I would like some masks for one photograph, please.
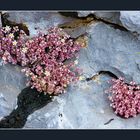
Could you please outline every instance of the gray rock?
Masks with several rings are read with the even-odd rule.
[[[117,76],[119,77],[121,76],[125,77],[127,81],[135,80],[136,82],[140,83],[140,77],[139,73],[140,71],[139,67],[140,63],[139,59],[140,45],[140,41],[135,38],[131,33],[115,29],[105,24],[100,22],[101,23],[97,23],[90,25],[86,31],[88,34],[88,47],[86,48],[81,49],[80,54],[79,65],[83,70],[85,74],[91,76],[98,72],[103,70],[105,71],[109,71],[113,73]],[[76,37],[77,31],[73,32],[73,31],[69,34],[74,34]]]
[[[2,65],[2,61],[1,60],[0,71],[0,118],[6,116],[10,114],[15,107],[16,109],[16,103],[18,94],[20,93],[22,89],[26,87],[26,79],[23,73],[20,72],[21,68],[17,66],[9,65],[11,64]]]
[[[114,23],[121,25],[120,17],[120,13],[119,12],[115,12],[103,11],[78,11],[78,16],[81,17],[85,17],[91,14],[95,15],[97,18],[104,19],[104,20],[109,22]]]
[[[97,71],[102,70],[108,70],[112,72],[118,76],[125,76],[127,80],[134,80],[139,83],[140,83],[139,66],[140,65],[139,56],[138,52],[140,52],[140,41],[135,38],[131,33],[122,31],[111,27],[102,23],[100,23],[93,26],[93,25],[90,26],[88,31],[89,35],[89,45],[90,47],[86,51],[87,56],[91,63],[93,68]]]
[[[101,76],[100,79],[100,83],[97,83],[93,81],[86,83],[88,82],[80,82],[76,85],[69,87],[68,92],[55,98],[53,102],[49,103],[48,105],[29,116],[25,125],[24,128],[39,128],[60,129],[66,129],[64,128],[71,129],[103,129],[122,129],[139,128],[139,115],[135,118],[130,119],[126,120],[116,116],[109,105],[110,104],[108,101],[107,96],[104,92],[104,90],[108,87],[107,82],[110,78],[106,76]],[[113,121],[106,125],[105,125],[110,119],[114,119]]]
[[[85,17],[91,14],[94,14],[95,11],[78,11],[78,16],[81,17]]]
[[[23,11],[7,11],[4,13],[8,13],[9,15],[8,20],[13,21],[17,23],[24,23],[28,28],[30,32],[30,36],[32,36],[36,35],[38,31],[45,32],[47,31],[47,29],[53,26],[58,26],[56,25],[71,21],[74,18],[68,17],[63,16],[56,12],[40,11],[25,11],[27,12]]]
[[[72,128],[83,128],[106,129],[114,129],[116,128],[121,129],[140,128],[139,115],[135,118],[127,119],[123,119],[116,116],[109,105],[110,104],[104,91],[110,86],[107,82],[113,77],[106,75],[100,75],[93,80],[88,82],[84,81],[80,81],[76,84],[72,85],[68,88],[67,93],[59,96],[55,98],[53,102],[49,103],[48,105],[41,109],[35,112],[29,116],[24,128]],[[140,43],[131,33],[122,31],[111,27],[103,23],[97,23],[89,26],[87,30],[89,42],[87,48],[82,48],[80,52],[79,67],[83,69],[84,73],[83,76],[88,77],[92,76],[98,72],[103,70],[111,72],[118,76],[125,76],[127,81],[134,80],[140,84],[140,75],[139,64],[140,66],[139,56],[138,52],[140,52]],[[110,119],[115,119],[108,124],[106,125],[104,124],[110,120]]]
[[[124,26],[129,30],[133,32],[138,32],[136,33],[140,34],[140,22],[139,24],[140,18],[140,11],[120,11],[120,19],[123,25]]]

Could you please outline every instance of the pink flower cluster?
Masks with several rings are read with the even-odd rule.
[[[118,78],[120,79],[115,80],[117,79],[112,79],[111,82],[113,84],[107,92],[112,93],[109,95],[109,99],[111,102],[110,106],[112,107],[116,114],[124,118],[134,117],[138,114],[140,113],[140,86],[135,83],[136,82],[131,82],[128,84],[124,82],[124,78]]]
[[[14,64],[21,63],[21,60],[25,59],[23,57],[24,54],[22,54],[22,45],[23,43],[24,45],[26,36],[24,32],[25,31],[19,30],[17,26],[12,28],[8,26],[1,28],[0,31],[0,58],[2,58],[4,62],[5,63],[9,63],[7,62]]]
[[[22,71],[29,77],[29,82],[27,83],[33,87],[31,88],[35,88],[40,92],[42,92],[50,94],[58,94],[64,92],[66,87],[72,82],[78,80],[78,74],[79,74],[74,62],[72,60],[77,58],[80,47],[77,43],[75,43],[73,39],[71,39],[69,35],[66,33],[60,28],[55,27],[48,30],[47,34],[41,34],[43,33],[38,34],[38,36],[28,39],[23,31],[19,31],[17,27],[11,28],[5,27],[0,30],[0,36],[1,40],[0,45],[0,56],[4,61],[5,63],[9,62],[13,64],[19,64],[25,68]],[[18,31],[19,35],[16,40],[14,35]]]

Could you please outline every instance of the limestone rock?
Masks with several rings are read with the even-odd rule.
[[[95,16],[100,19],[104,19],[106,21],[117,24],[121,25],[120,17],[120,13],[119,12],[115,12],[103,11],[78,11],[78,16],[81,17],[85,17],[91,14],[93,14]]]
[[[30,36],[32,36],[36,35],[38,31],[45,32],[47,31],[47,29],[53,26],[58,26],[56,25],[61,24],[72,20],[74,18],[68,17],[70,18],[61,15],[57,12],[50,12],[46,11],[42,12],[36,11],[6,11],[5,13],[9,15],[8,20],[16,23],[21,23],[25,24],[28,28],[30,33]]]
[[[120,14],[120,19],[123,25],[124,26],[129,30],[132,32],[138,32],[136,33],[140,34],[140,22],[139,24],[140,18],[140,11],[121,11]]]
[[[94,14],[95,11],[78,11],[78,16],[81,17],[85,17],[91,14]]]
[[[23,73],[20,72],[21,68],[17,66],[9,65],[11,64],[2,65],[2,61],[1,63],[0,68],[0,117],[3,117],[9,115],[16,106],[16,102],[18,94],[20,93],[22,89],[26,87],[26,79]]]
[[[136,128],[140,127],[139,119],[139,115],[135,118],[127,119],[129,120],[123,119],[115,115],[112,109],[109,105],[110,104],[105,93],[105,91],[110,85],[106,82],[113,78],[108,75],[104,74],[98,76],[92,81],[87,82],[83,80],[74,85],[70,85],[66,93],[57,97],[53,101],[43,108],[35,112],[29,116],[24,128],[62,128],[71,128],[69,129],[78,128],[83,128],[106,129],[112,129],[116,128],[121,129]],[[80,52],[79,67],[83,69],[84,72],[83,77],[87,78],[92,76],[100,71],[109,71],[113,73],[117,76],[124,76],[127,81],[135,80],[136,82],[140,83],[140,75],[139,64],[140,66],[139,56],[138,52],[140,52],[140,43],[131,33],[119,30],[109,26],[103,23],[98,23],[92,24],[86,30],[88,34],[88,48],[82,48]],[[109,124],[105,124],[111,119],[113,119]]]

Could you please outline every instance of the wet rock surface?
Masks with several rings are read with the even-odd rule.
[[[29,128],[65,128],[83,128],[106,129],[111,129],[116,128],[121,129],[136,128],[140,128],[139,115],[135,118],[123,119],[115,115],[112,109],[105,93],[105,91],[110,86],[107,81],[115,77],[119,77],[121,76],[126,78],[126,82],[133,80],[140,84],[140,53],[140,41],[130,32],[116,28],[102,21],[88,18],[86,19],[76,19],[71,17],[63,16],[56,12],[28,12],[28,14],[23,12],[10,12],[10,17],[7,19],[20,23],[22,22],[27,24],[31,36],[33,36],[37,33],[35,29],[37,25],[43,30],[51,26],[64,24],[63,29],[75,38],[81,35],[81,39],[84,44],[80,51],[79,61],[78,65],[83,71],[82,79],[76,84],[69,86],[66,93],[53,98],[52,103],[50,97],[46,98],[42,95],[38,99],[36,91],[34,96],[29,94],[31,89],[26,89],[21,92],[21,89],[25,88],[26,79],[15,71],[15,66],[8,65],[0,66],[0,90],[2,93],[0,96],[0,116],[8,116],[0,122],[0,127],[23,127],[24,129]],[[104,19],[108,17],[110,23],[111,22],[120,25],[119,17],[117,12],[107,15],[102,12],[95,12],[98,16]],[[14,110],[10,108],[10,109],[6,106],[13,106],[5,103],[5,98],[7,94],[7,98],[15,100],[18,94],[18,107]],[[13,77],[17,76],[20,80],[20,82]],[[7,84],[11,86],[11,89],[7,88]],[[5,82],[6,77],[11,79]],[[87,77],[91,80],[86,81]],[[17,116],[20,118],[17,122]]]

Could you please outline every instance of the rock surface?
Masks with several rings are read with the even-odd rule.
[[[76,84],[70,85],[68,88],[67,93],[54,98],[53,102],[50,103],[46,106],[36,111],[29,116],[24,128],[59,128],[57,129],[70,128],[72,129],[77,128],[83,128],[106,129],[112,129],[116,128],[121,129],[140,128],[139,115],[135,118],[131,118],[126,120],[116,116],[113,111],[109,104],[110,104],[104,91],[110,86],[107,81],[113,78],[107,74],[102,74],[97,76],[91,81],[80,81]],[[87,44],[88,46],[81,49],[80,53],[79,62],[79,66],[83,71],[83,79],[91,77],[101,71],[108,71],[116,75],[117,77],[122,76],[126,78],[127,82],[133,80],[140,84],[140,54],[138,54],[140,51],[140,41],[134,36],[129,32],[116,29],[104,23],[100,22],[93,23],[86,26],[80,26],[73,28],[66,29],[72,37],[77,37],[82,34],[87,33],[86,38],[88,42]],[[4,66],[2,64],[0,67],[0,118],[9,114],[16,106],[16,99],[18,95],[25,86],[26,80],[25,76],[20,71],[20,67],[8,64]],[[33,36],[38,32],[38,27],[44,31],[48,28],[55,25],[61,24],[72,21],[74,19],[70,17],[65,17],[56,12],[17,12],[5,11],[9,13],[9,20],[20,23],[22,22],[26,24],[30,31],[30,35]],[[93,14],[108,21],[113,23],[120,24],[118,12],[96,12],[92,11],[92,15]],[[139,25],[136,25],[136,22],[139,17],[135,19],[133,14],[133,22],[132,26],[127,18],[125,18],[123,11],[120,18],[124,26],[131,31],[135,31],[139,32]],[[91,12],[89,11],[82,15],[82,12],[80,16],[86,16]],[[110,123],[106,124],[111,118],[112,120]]]
[[[25,88],[26,80],[25,75],[20,72],[21,68],[17,66],[9,65],[11,64],[2,65],[2,61],[1,60],[0,71],[0,118],[1,118],[5,116],[9,115],[16,106],[17,98],[18,94],[20,93],[23,88]]]
[[[78,16],[81,17],[85,17],[91,14],[94,14],[96,12],[94,11],[78,11]]]
[[[8,20],[12,21],[13,22],[20,23],[24,23],[28,28],[30,32],[30,36],[32,36],[36,35],[38,31],[45,32],[47,31],[47,29],[53,26],[58,26],[56,25],[71,21],[74,18],[68,17],[63,16],[56,12],[51,12],[45,11],[47,12],[31,11],[25,11],[27,12],[21,11],[7,11],[4,13],[7,13],[9,15]]]
[[[127,120],[121,118],[116,116],[113,112],[109,105],[109,103],[105,94],[103,90],[109,85],[104,84],[109,80],[109,77],[103,76],[99,78],[101,82],[100,84],[92,81],[88,83],[83,83],[73,86],[75,87],[70,87],[70,88],[66,94],[55,98],[53,102],[29,116],[26,124],[23,128],[37,128],[64,129],[64,128],[71,129],[76,129],[74,128],[82,129],[86,129],[84,128],[91,129],[91,128],[98,129],[120,129],[135,128],[139,128],[139,115],[135,118]],[[115,119],[108,124],[105,124],[111,119]]]
[[[123,25],[124,26],[129,30],[133,32],[138,32],[136,33],[140,34],[140,21],[139,23],[140,19],[140,11],[120,11],[120,19]]]
[[[104,92],[110,85],[106,82],[113,77],[106,75],[97,76],[93,81],[85,82],[87,81],[80,82],[76,85],[71,85],[69,88],[67,93],[55,98],[54,101],[43,108],[35,112],[29,116],[24,128],[79,128],[110,129],[117,128],[121,129],[134,128],[139,128],[139,114],[136,118],[132,118],[127,120],[116,116],[109,105],[109,100],[108,102],[107,96]],[[100,71],[109,71],[113,73],[117,76],[124,76],[128,82],[129,81],[134,80],[140,83],[139,66],[140,65],[139,56],[138,52],[140,52],[140,43],[131,33],[115,29],[103,23],[95,23],[97,24],[92,24],[87,28],[88,38],[88,48],[82,48],[80,53],[79,64],[80,68],[82,68],[84,72],[83,76],[88,77],[92,76]],[[105,125],[110,119],[115,119],[109,123]],[[77,33],[75,31],[70,33]]]
[[[78,11],[78,16],[81,17],[85,17],[91,14],[95,15],[97,18],[104,19],[106,21],[117,24],[121,25],[120,17],[120,13],[119,12],[115,12],[103,11]]]

